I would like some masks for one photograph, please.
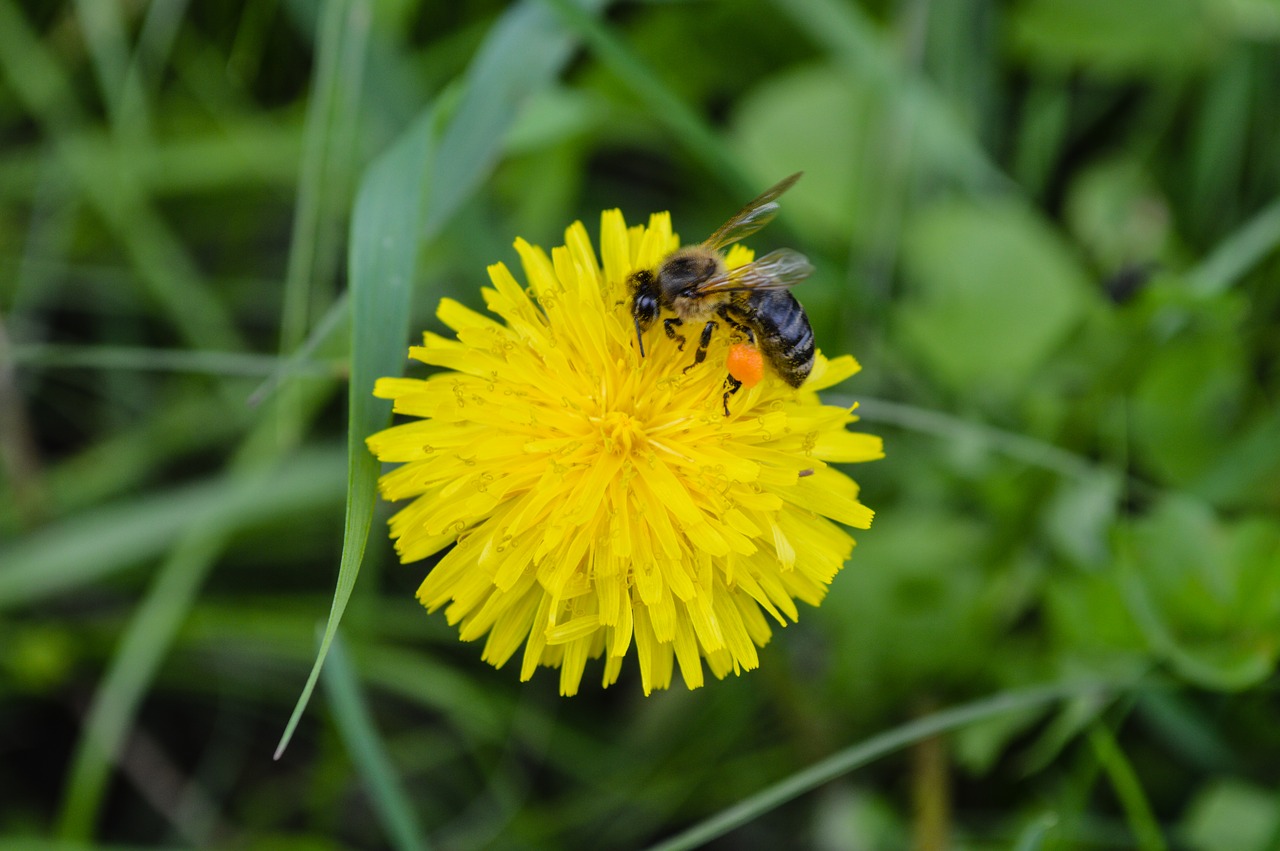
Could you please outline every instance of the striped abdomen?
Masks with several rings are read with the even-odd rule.
[[[798,387],[805,381],[813,367],[815,350],[813,332],[803,308],[790,292],[783,290],[756,290],[750,292],[746,299],[749,310],[748,323],[756,332],[758,345],[765,358],[779,375],[791,386]]]

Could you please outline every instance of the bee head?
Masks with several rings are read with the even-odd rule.
[[[629,281],[631,292],[631,311],[638,330],[644,331],[657,317],[660,311],[659,298],[659,292],[654,274],[648,270],[639,270],[632,275]]]
[[[693,297],[698,286],[717,274],[723,269],[723,261],[716,253],[700,246],[694,246],[676,251],[664,261],[658,272],[657,283],[662,301],[669,307],[676,299]]]
[[[633,274],[629,280],[631,291],[631,311],[636,331],[640,354],[644,356],[643,334],[658,316],[660,312],[659,294],[654,274],[648,270],[639,270]]]

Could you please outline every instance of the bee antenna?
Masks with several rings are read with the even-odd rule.
[[[634,320],[640,352],[641,357],[645,357],[645,351],[643,343],[642,331],[638,320]]]

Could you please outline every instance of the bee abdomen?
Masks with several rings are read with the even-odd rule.
[[[803,308],[789,292],[778,290],[752,292],[750,300],[761,351],[775,371],[791,386],[798,387],[805,381],[813,367],[815,352],[814,335]]]

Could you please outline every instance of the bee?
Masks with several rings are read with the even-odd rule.
[[[642,358],[644,354],[643,336],[664,310],[674,315],[662,319],[664,331],[683,351],[687,338],[677,330],[685,324],[703,323],[693,361],[685,371],[703,362],[714,334],[721,320],[748,341],[736,344],[730,351],[723,403],[726,417],[730,398],[745,384],[752,386],[764,375],[760,356],[791,387],[801,386],[813,368],[815,351],[814,336],[804,309],[788,290],[806,279],[814,269],[805,256],[790,249],[779,249],[734,270],[727,269],[721,250],[760,230],[776,217],[780,205],[775,201],[802,176],[798,173],[787,177],[751,201],[702,243],[680,248],[663,259],[657,270],[639,270],[630,276],[631,309]]]

